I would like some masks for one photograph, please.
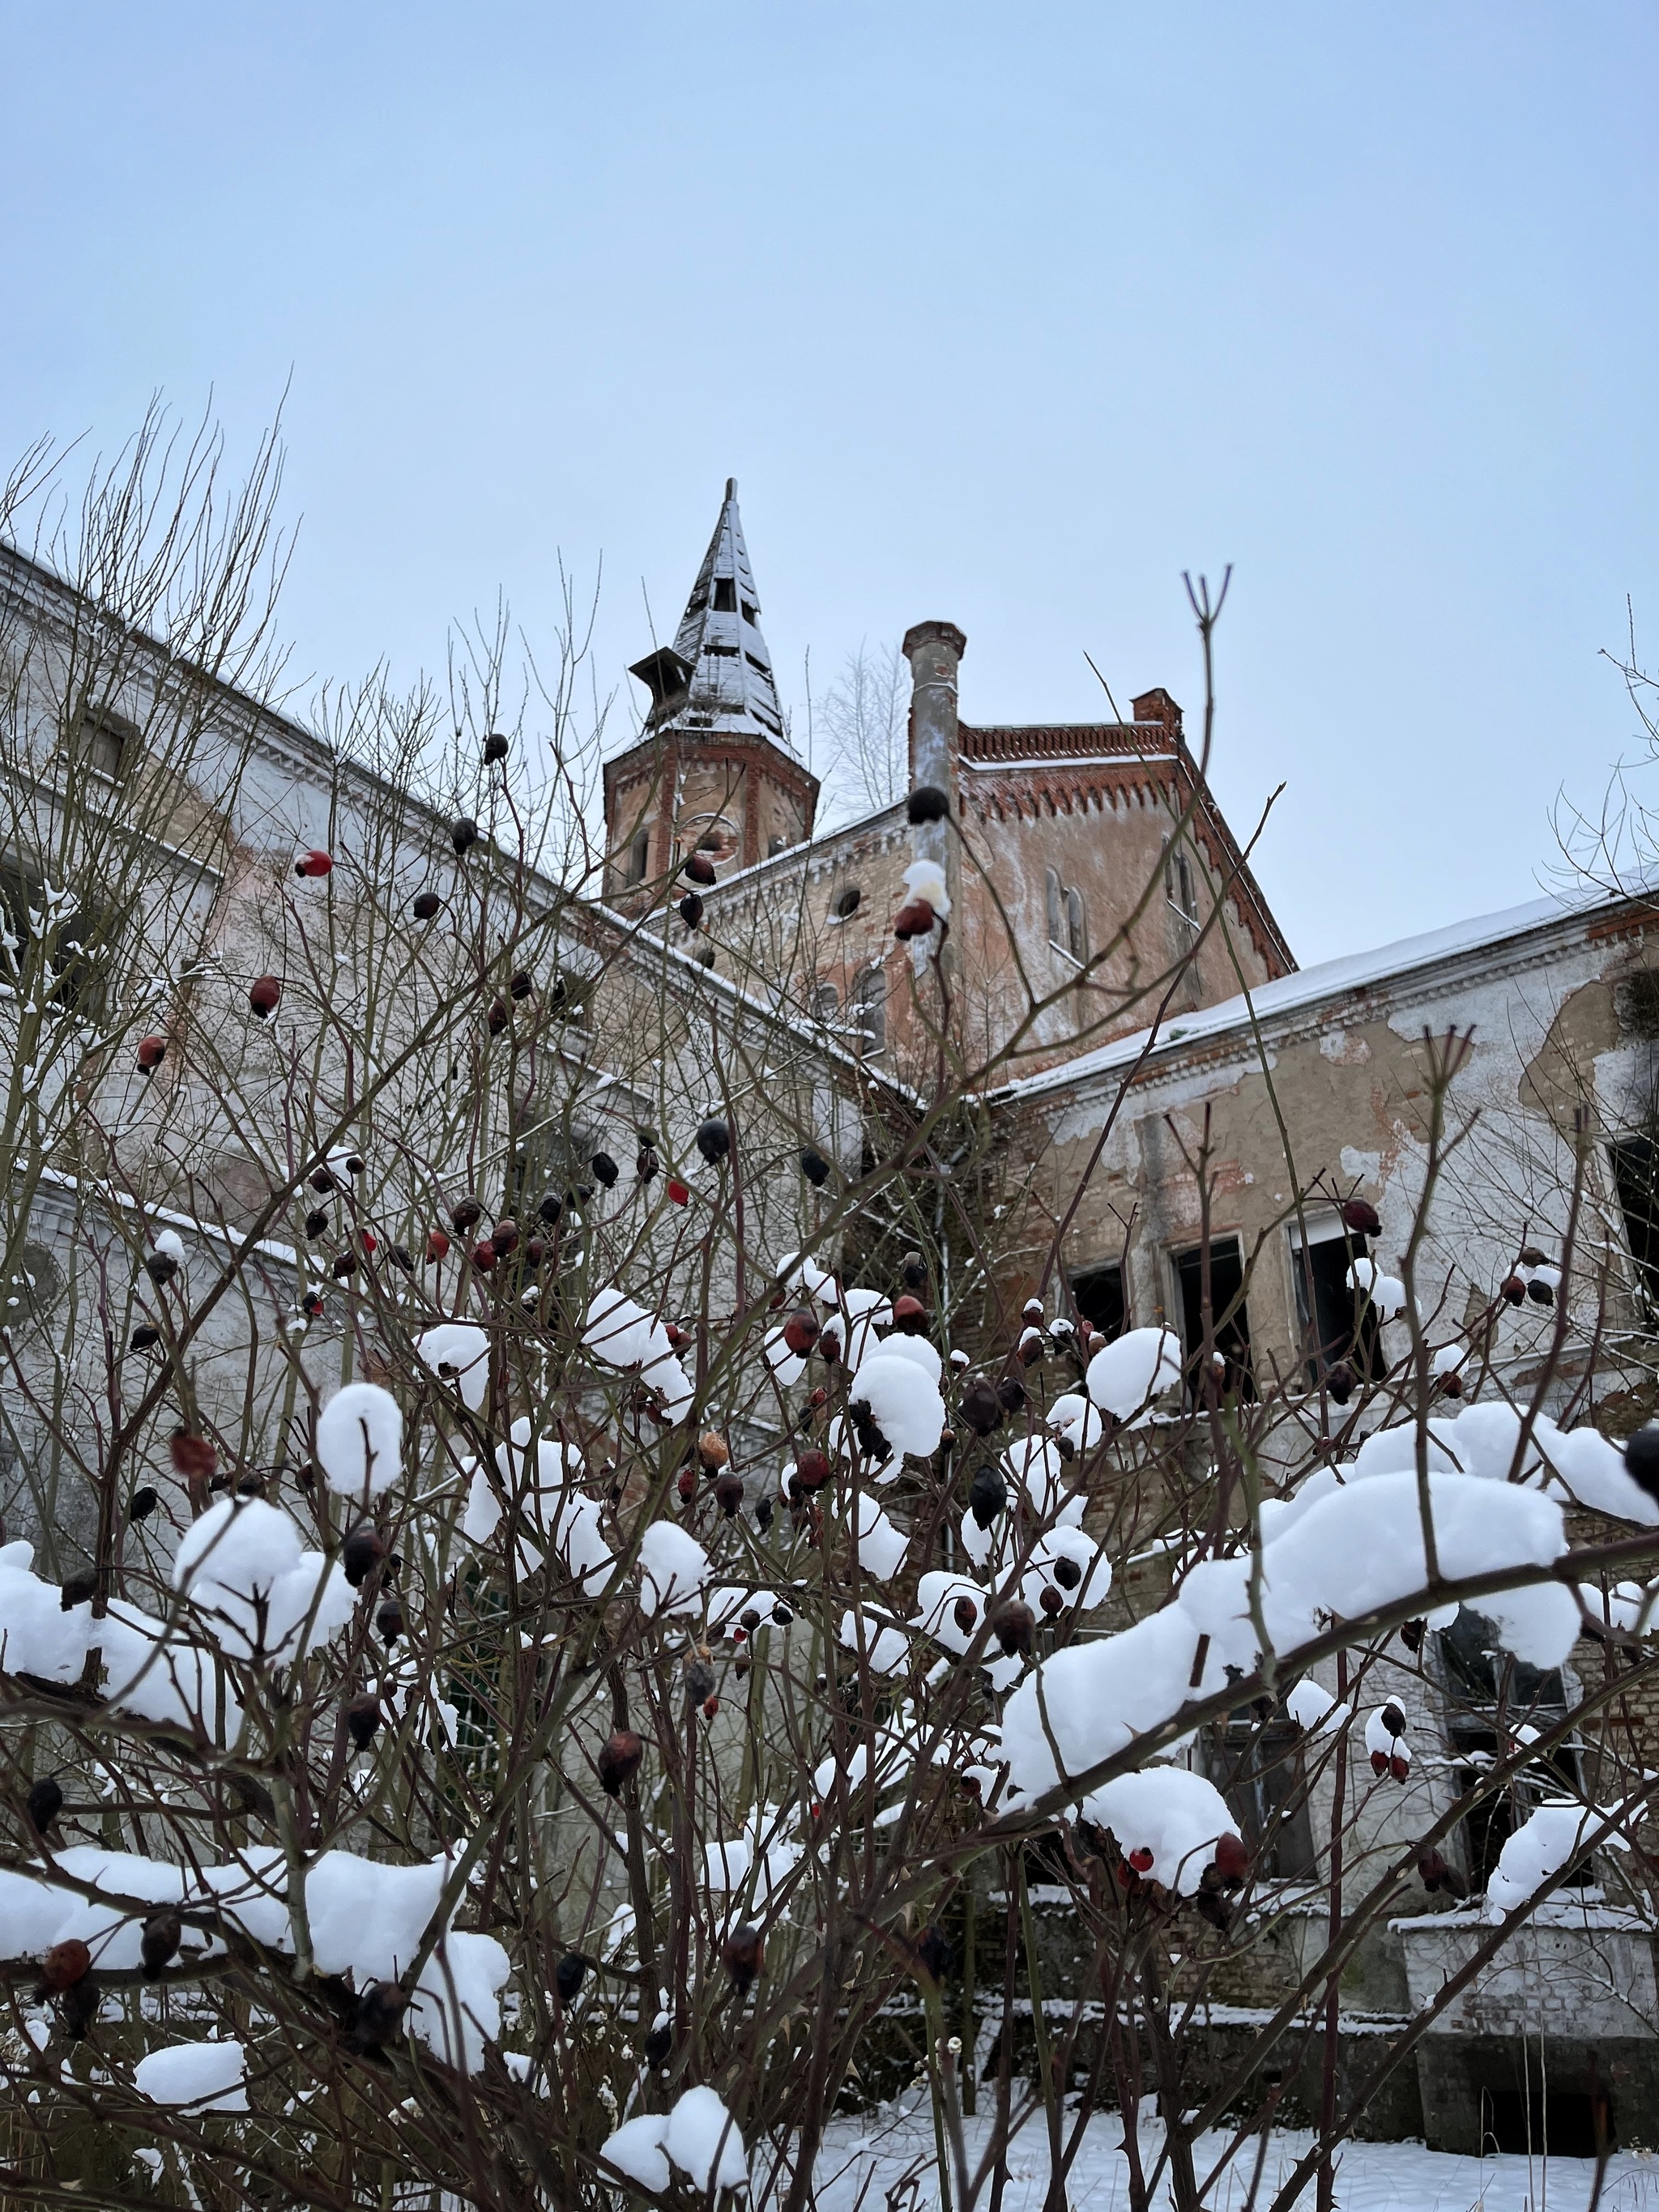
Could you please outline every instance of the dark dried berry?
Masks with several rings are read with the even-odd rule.
[[[716,1164],[726,1158],[730,1152],[731,1139],[729,1127],[724,1120],[712,1116],[700,1126],[696,1135],[696,1148],[704,1160],[711,1164]]]
[[[1382,1224],[1376,1210],[1370,1202],[1356,1197],[1346,1201],[1340,1210],[1344,1224],[1352,1234],[1374,1237],[1381,1234]]]
[[[43,1835],[57,1819],[64,1801],[61,1788],[52,1778],[44,1777],[32,1785],[24,1802],[30,1824],[37,1834]]]
[[[1002,1606],[994,1616],[993,1626],[999,1644],[1006,1656],[1025,1657],[1030,1656],[1035,1621],[1030,1607],[1020,1600],[1014,1600]]]
[[[972,1636],[978,1624],[978,1609],[975,1601],[964,1593],[957,1596],[952,1607],[952,1616],[957,1628],[965,1635]]]
[[[477,1196],[468,1194],[455,1200],[450,1209],[452,1223],[458,1231],[464,1232],[472,1228],[481,1219],[483,1209],[481,1202]]]
[[[555,1986],[561,2002],[567,2005],[574,2001],[589,1969],[590,1962],[582,1954],[569,1952],[560,1957],[555,1970]]]
[[[1519,1275],[1511,1273],[1502,1283],[1499,1287],[1501,1296],[1510,1304],[1517,1306],[1523,1303],[1526,1297],[1527,1285]]]
[[[977,1471],[969,1490],[969,1504],[975,1522],[981,1530],[988,1529],[1006,1508],[1007,1502],[1007,1486],[1002,1473],[994,1464],[988,1462]]]
[[[487,737],[484,744],[483,757],[486,764],[494,765],[506,759],[509,752],[509,740],[501,732],[491,732]]]
[[[1392,1736],[1400,1736],[1405,1733],[1406,1721],[1403,1711],[1398,1704],[1390,1701],[1382,1708],[1379,1716],[1382,1724]]]
[[[141,1522],[155,1510],[159,1502],[159,1493],[152,1487],[146,1486],[134,1492],[129,1502],[128,1518],[130,1522]]]
[[[770,1494],[763,1494],[757,1502],[754,1516],[757,1526],[763,1533],[770,1529],[774,1516],[774,1504]]]
[[[1357,1379],[1352,1368],[1346,1362],[1339,1362],[1326,1371],[1325,1387],[1333,1401],[1339,1406],[1346,1406],[1353,1394]]]
[[[687,857],[683,864],[684,872],[690,882],[706,888],[714,884],[717,879],[716,869],[712,860],[704,853],[695,851]]]
[[[60,1589],[60,1609],[66,1613],[84,1603],[89,1603],[96,1595],[97,1584],[96,1577],[89,1573],[65,1578]]]
[[[901,1278],[906,1290],[918,1295],[926,1291],[929,1285],[928,1271],[921,1255],[916,1251],[905,1255],[901,1265]]]
[[[804,1358],[811,1352],[817,1342],[820,1333],[820,1323],[809,1310],[800,1309],[792,1314],[783,1326],[782,1334],[787,1349],[798,1357]]]
[[[129,1350],[134,1352],[140,1352],[154,1347],[161,1341],[161,1332],[155,1326],[141,1325],[132,1331],[129,1341]]]
[[[672,2026],[665,2022],[652,2030],[644,2041],[643,2052],[647,2063],[653,2069],[661,2067],[667,2060],[672,2044]]]
[[[740,1997],[746,1995],[763,1964],[763,1940],[760,1930],[746,1922],[730,1931],[722,1947],[721,1959]]]
[[[1422,1619],[1413,1619],[1402,1623],[1400,1629],[1401,1642],[1408,1650],[1416,1653],[1421,1650],[1426,1632],[1426,1621]]]
[[[374,1693],[365,1692],[351,1700],[346,1709],[347,1725],[354,1745],[360,1751],[368,1747],[381,1726],[384,1717],[378,1698]]]
[[[387,1597],[378,1608],[375,1617],[376,1629],[382,1640],[389,1645],[405,1634],[405,1620],[401,1601],[395,1597]]]
[[[394,1243],[390,1248],[390,1258],[403,1272],[412,1274],[415,1271],[416,1264],[413,1255],[404,1245]]]
[[[947,818],[950,811],[948,795],[941,787],[929,784],[921,784],[914,787],[907,797],[907,815],[908,823],[914,826],[933,823]]]
[[[564,1209],[563,1200],[556,1194],[548,1194],[540,1201],[538,1211],[539,1218],[549,1226],[556,1225],[562,1216]]]
[[[1082,1581],[1082,1570],[1078,1561],[1067,1555],[1062,1555],[1053,1561],[1050,1570],[1054,1582],[1065,1589],[1077,1589]]]
[[[636,1156],[635,1169],[638,1180],[648,1182],[659,1173],[660,1164],[658,1156],[649,1146],[641,1146]]]
[[[689,1705],[701,1705],[715,1689],[715,1679],[712,1671],[706,1662],[696,1659],[686,1668],[684,1680],[684,1691]]]
[[[520,1240],[520,1231],[516,1220],[510,1217],[505,1217],[497,1221],[491,1231],[489,1239],[497,1257],[507,1257],[516,1248]]]
[[[950,1943],[937,1925],[928,1924],[914,1947],[916,1960],[936,1982],[942,1981],[951,1966],[953,1954]]]
[[[896,1329],[900,1333],[913,1335],[924,1334],[927,1326],[927,1313],[921,1300],[912,1293],[904,1293],[896,1300],[893,1306],[893,1321]]]
[[[46,1950],[41,1962],[40,1985],[46,1991],[59,1995],[85,1978],[90,1972],[92,1960],[88,1944],[76,1937],[58,1942]]]
[[[613,1733],[601,1747],[596,1762],[599,1776],[605,1793],[615,1799],[640,1768],[645,1751],[641,1737],[631,1729],[619,1729]]]
[[[1002,1425],[1005,1419],[1005,1409],[996,1389],[983,1377],[976,1377],[965,1387],[958,1403],[962,1417],[976,1433],[981,1436],[988,1435]]]
[[[1042,1612],[1051,1619],[1058,1616],[1064,1608],[1064,1600],[1059,1589],[1051,1586],[1045,1586],[1041,1592],[1039,1602]]]
[[[1553,1306],[1555,1299],[1554,1287],[1541,1277],[1534,1276],[1526,1284],[1527,1297],[1532,1301],[1544,1306]]]
[[[378,1530],[370,1524],[362,1523],[353,1528],[346,1537],[342,1552],[342,1565],[348,1583],[358,1588],[370,1573],[386,1557],[386,1547]]]
[[[809,1146],[803,1149],[799,1156],[801,1170],[810,1183],[816,1187],[821,1187],[828,1181],[830,1172],[830,1164],[816,1148]]]
[[[810,1492],[821,1489],[830,1479],[832,1471],[830,1461],[823,1450],[815,1447],[806,1449],[798,1455],[794,1469],[794,1483],[800,1491]]]
[[[997,1386],[997,1397],[1005,1412],[1010,1414],[1018,1414],[1025,1408],[1029,1398],[1024,1385],[1016,1376],[1009,1376],[1003,1378]]]
[[[734,1474],[728,1472],[720,1476],[715,1484],[715,1497],[722,1513],[728,1518],[734,1516],[741,1506],[744,1492],[742,1479]]]
[[[424,921],[434,919],[441,910],[443,901],[437,893],[428,890],[418,894],[411,903],[410,912],[415,919]]]
[[[148,1255],[143,1262],[144,1270],[151,1280],[159,1286],[168,1283],[178,1273],[178,1262],[169,1253],[154,1252]]]
[[[613,1188],[618,1180],[619,1170],[616,1163],[608,1154],[600,1152],[594,1154],[588,1164],[598,1184],[607,1189]]]
[[[362,2054],[380,2051],[398,2035],[402,2016],[410,2000],[395,1981],[381,1980],[371,1983],[360,1996],[349,2038],[351,2047]]]
[[[460,817],[451,824],[450,837],[452,847],[458,858],[464,855],[479,839],[478,824],[471,817]]]
[[[1633,1480],[1650,1496],[1659,1499],[1659,1423],[1650,1423],[1636,1431],[1625,1445],[1625,1460],[1626,1469]]]
[[[331,1217],[325,1209],[316,1209],[308,1213],[306,1218],[304,1228],[306,1237],[313,1240],[324,1235],[329,1230]]]
[[[358,1255],[349,1251],[339,1255],[332,1263],[331,1273],[335,1279],[342,1280],[349,1279],[356,1273],[359,1264]]]
[[[155,1979],[179,1949],[184,1928],[179,1911],[166,1906],[149,1916],[144,1922],[141,1939],[141,1959],[145,1978]]]
[[[687,891],[678,903],[678,911],[684,924],[689,931],[696,931],[700,926],[704,914],[704,902],[696,891]]]

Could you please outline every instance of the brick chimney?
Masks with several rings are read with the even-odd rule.
[[[1182,714],[1181,708],[1163,687],[1157,687],[1132,700],[1132,711],[1136,723],[1152,723],[1163,726],[1175,739],[1180,739],[1182,735]]]
[[[935,860],[945,870],[953,927],[960,930],[960,842],[957,827],[960,801],[957,672],[966,645],[965,635],[951,622],[931,619],[911,627],[903,636],[902,649],[912,668],[913,690],[909,723],[910,786],[932,785],[945,792],[950,801],[950,820],[915,825],[911,831],[912,850],[917,858]],[[919,939],[912,950],[918,972],[924,966],[929,947]],[[955,965],[948,937],[945,954],[947,968]]]

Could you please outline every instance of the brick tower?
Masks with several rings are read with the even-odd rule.
[[[738,515],[736,481],[728,479],[719,519],[672,647],[659,647],[629,669],[651,693],[641,736],[604,768],[608,895],[630,903],[629,890],[661,877],[694,848],[705,851],[724,873],[748,866],[804,842],[811,835],[819,785],[788,745],[769,653],[759,624],[760,607]]]

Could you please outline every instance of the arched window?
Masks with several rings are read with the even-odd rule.
[[[1062,887],[1058,872],[1050,866],[1046,872],[1046,899],[1048,933],[1050,945],[1064,948],[1067,943],[1062,908]]]
[[[647,827],[636,831],[631,843],[628,868],[627,881],[631,884],[644,881],[648,871],[651,833]]]
[[[878,965],[866,969],[854,986],[852,1006],[856,1011],[853,1040],[856,1049],[865,1057],[878,1057],[884,1049],[886,1039],[885,1006],[887,985],[884,970]]]
[[[823,982],[815,988],[811,995],[811,1012],[813,1018],[823,1025],[832,1026],[836,1024],[840,1005],[838,992],[833,982]]]
[[[1066,924],[1066,947],[1072,957],[1081,964],[1086,961],[1087,954],[1086,918],[1082,895],[1078,889],[1066,888],[1065,894]]]

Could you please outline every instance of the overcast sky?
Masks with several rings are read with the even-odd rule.
[[[678,614],[733,473],[782,693],[797,709],[849,649],[939,615],[965,629],[964,715],[1003,722],[1097,716],[1091,653],[1120,697],[1162,683],[1191,711],[1201,689],[1181,572],[1236,568],[1220,650],[1217,785],[1239,830],[1284,781],[1258,872],[1303,963],[1538,896],[1558,787],[1594,801],[1636,721],[1599,649],[1659,629],[1656,513],[1659,11],[1646,4],[1129,5],[778,0],[745,4],[87,5],[0,3],[0,447],[8,458],[43,432],[116,444],[156,389],[189,411],[211,398],[241,453],[289,390],[285,511],[301,528],[283,615],[298,668],[320,680],[441,664],[447,623],[505,592],[532,634],[551,633],[560,562],[588,582],[605,562],[594,662],[605,689]]]

